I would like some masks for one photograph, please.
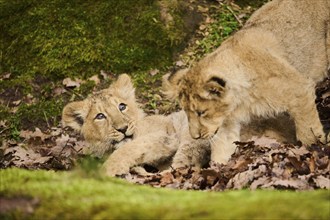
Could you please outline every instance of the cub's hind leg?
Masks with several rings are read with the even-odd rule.
[[[292,90],[290,99],[288,103],[288,110],[289,114],[293,117],[295,123],[297,140],[301,141],[302,143],[309,144],[315,143],[318,139],[325,144],[326,139],[322,124],[321,123],[316,106],[315,101],[316,98],[315,93],[314,83],[309,82],[308,79],[300,79],[298,84],[295,83],[290,86]]]
[[[323,143],[325,143],[326,139],[322,124],[321,124],[315,103],[315,96],[310,94],[306,94],[306,96],[301,103],[297,103],[297,101],[293,102],[290,107],[289,112],[294,119],[296,127],[296,132],[297,140],[300,140],[302,143],[309,144],[315,143],[318,139]]]
[[[315,102],[316,97],[315,92],[315,83],[312,77],[306,76],[299,72],[290,64],[284,59],[278,56],[273,55],[273,56],[269,58],[268,62],[273,72],[267,76],[266,83],[264,83],[261,91],[263,91],[262,98],[268,101],[268,106],[271,106],[276,113],[287,111],[293,119],[295,123],[297,140],[301,141],[302,143],[309,144],[315,143],[318,139],[323,142],[325,142],[325,135],[323,129],[317,110]],[[317,74],[310,74],[311,76]]]

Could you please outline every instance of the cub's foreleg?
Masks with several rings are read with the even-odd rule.
[[[173,159],[172,167],[175,169],[178,168],[188,166],[193,166],[198,168],[202,168],[202,167],[210,162],[210,153],[211,155],[210,143],[208,140],[198,139],[196,140],[192,139],[189,141],[187,141],[181,144],[180,145]]]
[[[130,173],[130,168],[146,164],[157,167],[168,160],[172,158],[175,153],[177,149],[177,144],[174,138],[170,136],[165,136],[163,133],[158,135],[155,134],[151,136],[143,136],[136,139],[123,145],[111,154],[103,166],[103,169],[106,175],[111,176]]]
[[[215,136],[210,139],[211,147],[211,160],[218,163],[225,164],[227,163],[233,153],[235,152],[236,146],[233,142],[241,140],[240,139],[240,131],[241,127],[239,123],[234,120],[236,119],[232,118],[230,120],[226,120],[222,126],[215,135]]]

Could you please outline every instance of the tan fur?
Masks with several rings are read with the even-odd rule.
[[[196,139],[210,139],[212,143],[211,149],[212,153],[211,158],[214,162],[226,163],[235,149],[233,142],[239,140],[241,125],[250,121],[252,117],[270,117],[287,111],[295,122],[297,139],[309,145],[319,139],[325,142],[325,135],[316,110],[314,89],[317,82],[325,78],[329,62],[329,22],[330,4],[328,0],[309,1],[305,0],[274,0],[255,12],[243,28],[227,40],[215,51],[204,58],[190,69],[182,70],[171,76],[165,76],[163,83],[165,93],[172,98],[178,97],[189,119],[190,134]]]
[[[208,157],[210,149],[208,142],[201,140],[194,140],[190,137],[189,133],[187,117],[183,111],[172,114],[168,116],[158,115],[144,117],[144,114],[135,99],[134,88],[128,75],[122,74],[109,88],[101,91],[81,101],[69,103],[63,110],[62,119],[63,126],[68,126],[80,132],[84,137],[89,146],[83,152],[97,156],[102,156],[107,152],[111,154],[103,166],[106,174],[111,176],[128,173],[131,168],[147,164],[155,167],[160,170],[167,169],[173,160],[172,166],[176,168],[185,165],[201,166],[209,161]],[[125,104],[126,108],[122,111],[118,108],[121,103]],[[97,117],[101,112],[105,117]],[[190,152],[182,152],[188,148]],[[199,155],[207,155],[202,157]]]

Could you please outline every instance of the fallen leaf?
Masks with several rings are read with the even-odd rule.
[[[158,69],[154,69],[152,70],[148,73],[152,76],[153,76],[159,73],[159,70]]]
[[[173,178],[174,178],[171,172],[167,172],[163,174],[160,182],[160,185],[164,185],[163,186],[173,183]]]
[[[61,137],[57,138],[56,141],[56,146],[58,146],[64,148],[68,143],[70,139],[70,136],[65,134],[62,134]]]
[[[7,125],[7,121],[5,120],[0,120],[0,127],[7,127],[6,123]]]
[[[50,160],[53,157],[51,156],[46,156],[44,157],[37,153],[35,153],[31,148],[25,149],[24,145],[19,145],[19,146],[8,148],[5,150],[4,154],[6,155],[11,154],[12,157],[11,162],[12,163],[16,166],[19,167],[26,167],[28,168],[32,166],[33,165],[43,164]]]
[[[24,130],[20,131],[20,137],[21,137],[25,139],[35,138],[39,138],[43,141],[48,138],[50,137],[50,135],[44,134],[40,129],[36,127],[34,132],[28,130]]]
[[[303,146],[299,148],[291,148],[289,151],[289,155],[296,156],[296,155],[299,156],[303,156],[310,153],[306,148],[306,147]]]
[[[313,180],[319,188],[328,189],[330,189],[330,179],[323,176],[319,176],[313,179]]]
[[[199,6],[198,5],[197,10],[200,12],[205,13],[209,11],[209,9],[205,7]]]
[[[95,75],[91,77],[87,80],[93,81],[95,84],[96,85],[98,85],[100,83],[100,79],[99,79],[98,75]]]
[[[261,176],[263,177],[258,178],[251,183],[250,188],[250,189],[255,190],[261,186],[266,185],[264,184],[269,184],[269,183],[271,179],[272,178],[265,176]]]
[[[316,167],[315,162],[314,156],[313,158],[312,156],[309,160],[309,164],[308,162],[310,172],[314,172]]]
[[[15,100],[17,101],[13,101],[12,104],[16,106],[17,106],[23,101],[21,100]]]
[[[250,139],[255,142],[254,143],[254,144],[259,146],[263,146],[276,147],[280,146],[280,143],[275,139],[270,138],[263,136],[259,137],[255,137],[255,136]]]
[[[75,87],[79,88],[82,82],[82,80],[73,80],[70,78],[65,78],[63,81],[63,85],[67,88],[75,88]]]
[[[252,162],[250,159],[248,159],[244,158],[243,154],[242,156],[237,159],[235,165],[231,168],[235,170],[239,170],[241,171],[246,170],[244,169],[248,167],[246,166]]]
[[[272,178],[272,181],[269,183],[262,186],[262,188],[268,188],[269,186],[273,186],[281,188],[290,188],[294,189],[305,190],[309,188],[308,184],[304,181],[299,179],[288,179]]]
[[[0,79],[2,80],[9,79],[11,75],[11,73],[7,73],[9,72],[5,73],[4,73],[3,77],[2,75]]]
[[[262,165],[256,169],[252,170],[248,170],[240,173],[238,173],[231,179],[230,180],[227,185],[228,185],[228,187],[235,189],[241,189],[245,187],[250,183],[256,178],[258,178],[262,176],[264,176],[264,174],[266,174],[267,169],[265,165]]]
[[[206,25],[202,24],[199,26],[199,30],[205,30],[206,29]]]
[[[66,89],[59,87],[58,87],[53,90],[53,94],[55,97],[63,94],[67,91]]]
[[[63,130],[61,129],[63,128],[57,127],[52,127],[51,130],[51,136],[57,136],[61,134]]]

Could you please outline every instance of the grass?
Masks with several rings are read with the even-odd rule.
[[[25,214],[14,210],[1,214],[1,219],[13,219],[17,218],[34,219],[328,219],[330,215],[329,210],[329,191],[323,190],[304,192],[282,191],[251,191],[247,190],[220,192],[183,191],[177,190],[152,188],[147,186],[137,186],[115,178],[93,177],[83,176],[76,172],[30,171],[16,168],[12,169],[0,170],[1,183],[0,188],[0,198],[38,198],[39,202],[32,214]]]
[[[0,26],[3,31],[2,35],[3,43],[1,72],[11,72],[15,77],[33,78],[36,74],[43,75],[55,80],[69,76],[81,77],[85,78],[95,74],[94,70],[100,68],[117,72],[131,72],[137,70],[144,70],[165,65],[169,65],[174,51],[182,42],[185,37],[182,26],[177,26],[169,32],[160,20],[159,6],[155,0],[138,0],[134,1],[124,0],[120,1],[112,0],[83,1],[79,0],[69,2],[61,0],[55,0],[50,3],[31,0],[14,0],[12,1],[3,1],[1,5],[4,13],[0,16]],[[173,40],[173,35],[177,36]]]

